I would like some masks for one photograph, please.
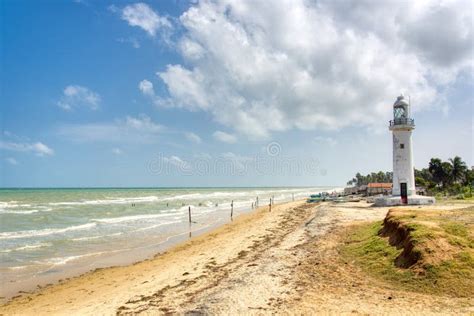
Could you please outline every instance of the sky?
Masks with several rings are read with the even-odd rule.
[[[459,155],[470,166],[474,165],[473,122],[473,5],[471,1],[280,0],[274,1],[239,0],[191,1],[103,1],[81,0],[47,1],[7,0],[0,3],[1,56],[0,90],[0,187],[71,187],[318,186],[342,186],[357,172],[392,171],[392,140],[388,125],[397,95],[409,96],[416,127],[413,133],[414,164],[416,168],[426,167],[431,157],[446,159]]]

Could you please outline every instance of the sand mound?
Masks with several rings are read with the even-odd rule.
[[[395,265],[400,268],[409,268],[419,274],[423,274],[425,270],[457,257],[459,253],[467,248],[463,243],[456,243],[452,237],[465,237],[468,241],[471,236],[456,236],[456,234],[449,234],[443,221],[449,213],[442,213],[435,211],[412,209],[391,209],[384,220],[382,228],[379,232],[380,237],[388,237],[389,244],[403,251],[395,258]]]

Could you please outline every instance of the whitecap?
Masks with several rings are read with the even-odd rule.
[[[0,215],[3,214],[15,214],[24,215],[36,213],[41,212],[47,212],[52,211],[52,208],[43,207],[39,209],[21,210],[10,210],[0,209]]]
[[[122,235],[124,234],[121,232],[112,234],[104,235],[94,236],[90,236],[75,238],[71,239],[71,241],[85,241],[99,239],[108,237],[112,237]]]
[[[50,246],[53,244],[47,243],[39,243],[37,244],[27,245],[15,248],[0,250],[1,253],[7,253],[15,251],[24,251],[41,248]]]
[[[169,217],[173,215],[172,213],[167,213],[163,214],[149,214],[139,215],[127,216],[111,218],[95,219],[91,220],[97,222],[102,223],[118,223],[130,221],[137,221],[153,219],[167,217]]]
[[[143,197],[138,197],[116,198],[112,199],[94,200],[70,201],[72,202],[52,202],[48,205],[59,206],[66,206],[89,205],[99,205],[120,204],[143,203],[160,201],[157,196],[145,196]]]
[[[4,232],[0,233],[0,239],[12,239],[21,238],[36,237],[64,233],[71,231],[83,230],[93,228],[97,223],[88,223],[82,225],[72,226],[64,228],[51,228],[39,230],[15,231],[17,232]]]

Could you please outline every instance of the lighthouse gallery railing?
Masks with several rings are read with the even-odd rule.
[[[390,126],[401,125],[405,125],[414,126],[414,119],[410,118],[397,118],[399,119],[390,120],[389,122]]]

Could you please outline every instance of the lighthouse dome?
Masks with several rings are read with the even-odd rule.
[[[404,107],[406,108],[409,104],[403,95],[400,95],[397,99],[394,104],[394,107]]]

